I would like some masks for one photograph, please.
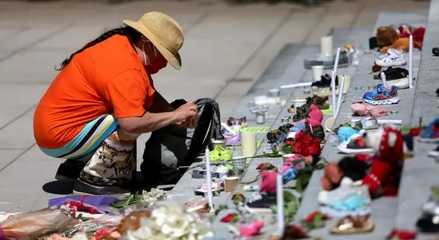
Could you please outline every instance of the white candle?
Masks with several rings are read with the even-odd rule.
[[[277,209],[277,211],[278,232],[279,236],[283,235],[285,225],[284,220],[284,206],[283,191],[282,172],[282,160],[281,162],[281,166],[279,166],[278,170],[276,186]]]
[[[205,155],[206,173],[206,178],[207,192],[207,196],[208,202],[210,209],[210,211],[214,211],[213,204],[212,187],[211,174],[210,165],[209,150],[207,146],[206,148]]]
[[[312,82],[303,82],[305,83],[300,83],[285,85],[281,85],[280,88],[283,89],[295,88],[304,87],[308,87],[312,85]]]
[[[380,75],[380,77],[382,81],[383,86],[387,88],[386,79],[385,73],[383,72],[381,72]]]
[[[325,36],[321,38],[321,55],[325,57],[331,57],[333,54],[333,40],[332,36]]]
[[[409,87],[412,88],[413,88],[413,55],[413,37],[411,34],[409,37]]]
[[[347,74],[345,74],[344,76],[343,74],[344,82],[343,94],[347,94],[348,91],[350,87],[351,77],[351,75]]]
[[[257,148],[256,137],[256,133],[249,130],[243,129],[241,131],[241,138],[242,154],[246,157],[253,157],[256,153]]]
[[[316,66],[312,66],[313,79],[314,83],[315,81],[319,81],[320,80],[322,75],[323,75],[324,67],[323,65],[314,65]]]
[[[341,106],[342,99],[343,95],[343,91],[345,82],[345,80],[343,76],[341,79],[341,82],[339,86],[338,96],[337,103],[337,107],[334,119],[336,119],[338,116]]]
[[[335,81],[337,72],[338,62],[339,62],[340,48],[337,48],[336,56],[332,73],[331,82],[332,100],[332,105],[334,120],[335,118],[335,110],[337,109],[336,104],[336,86]]]

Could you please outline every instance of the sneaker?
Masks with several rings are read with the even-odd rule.
[[[439,117],[438,117],[432,121],[428,126],[423,129],[422,130],[420,134],[420,138],[419,140],[423,142],[427,142],[438,143],[439,141]]]
[[[348,140],[339,144],[337,148],[340,152],[348,154],[367,153],[373,153],[374,149],[367,144],[365,131],[360,131],[360,133],[352,135]]]
[[[81,171],[84,167],[86,163],[85,161],[71,160],[67,159],[65,162],[60,164],[56,173],[55,178],[56,179],[60,181],[72,181],[76,180],[79,176]]]
[[[375,57],[375,64],[376,64],[382,67],[398,66],[406,64],[406,61],[403,53],[395,49],[390,48],[385,54],[379,55]]]
[[[428,156],[432,157],[432,158],[436,159],[437,162],[439,162],[439,144],[435,149],[428,152]]]
[[[81,171],[81,177],[76,180],[73,187],[73,192],[76,194],[99,195],[107,195],[124,194],[130,192],[129,183],[122,183],[108,182],[107,184],[97,183],[99,179],[94,176],[85,174]],[[88,178],[88,180],[84,180]]]
[[[382,80],[381,75],[381,74],[385,73],[385,77],[386,85],[398,87],[398,89],[404,89],[409,87],[409,81],[408,76],[409,74],[407,69],[396,67],[397,68],[390,67],[385,70],[374,76],[375,80],[376,79]]]
[[[370,104],[377,105],[386,105],[395,104],[399,103],[400,99],[397,96],[397,87],[393,86],[390,89],[385,87],[383,84],[379,84],[371,91],[366,92],[363,96],[363,101]]]

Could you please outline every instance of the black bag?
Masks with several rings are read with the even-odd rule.
[[[166,184],[175,184],[185,172],[184,166],[189,166],[194,162],[199,161],[199,157],[204,155],[205,148],[211,144],[211,139],[224,139],[221,130],[220,113],[218,104],[213,99],[203,98],[195,102],[198,109],[198,123],[196,129],[185,129],[172,125],[163,128],[156,131],[152,132],[150,139],[146,142],[143,157],[144,161],[141,165],[141,170],[143,177],[144,187],[148,188]],[[182,100],[177,100],[170,104],[176,109],[187,101]]]

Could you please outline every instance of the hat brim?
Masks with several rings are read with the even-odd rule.
[[[181,58],[179,53],[173,53],[163,46],[157,37],[153,34],[147,28],[135,21],[129,20],[124,20],[123,23],[128,26],[133,28],[142,34],[152,42],[152,43],[162,55],[168,62],[173,67],[178,70],[181,69]]]

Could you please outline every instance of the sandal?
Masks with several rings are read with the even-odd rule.
[[[371,219],[369,215],[364,215],[366,216],[348,216],[341,219],[331,228],[331,233],[334,234],[354,234],[371,232],[374,228],[374,224]]]

